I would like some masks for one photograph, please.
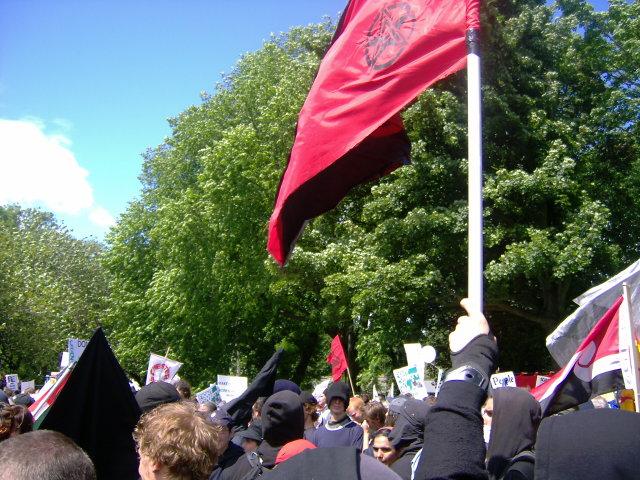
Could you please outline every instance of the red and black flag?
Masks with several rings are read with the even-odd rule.
[[[327,357],[327,362],[332,366],[332,378],[334,382],[339,381],[344,371],[348,369],[347,360],[339,336],[335,336],[331,343],[330,351]]]
[[[621,296],[596,324],[573,355],[567,365],[544,383],[530,392],[540,402],[543,416],[547,416],[586,402],[593,396],[618,389],[624,388],[619,351],[619,310],[623,299]]]
[[[351,0],[344,11],[331,45],[322,62],[314,83],[299,115],[296,136],[287,167],[281,180],[269,226],[268,250],[279,264],[284,264],[306,222],[336,206],[352,187],[387,174],[409,161],[410,146],[399,112],[423,91],[437,81],[463,68],[466,64],[465,35],[468,29],[479,29],[479,0],[408,0],[393,2],[386,0]]]

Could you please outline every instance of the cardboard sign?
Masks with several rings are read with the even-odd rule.
[[[68,341],[68,349],[69,363],[73,363],[77,362],[84,351],[89,341],[87,340],[69,338]]]
[[[153,353],[150,356],[147,373],[146,384],[154,383],[160,381],[170,382],[182,365],[182,363]]]
[[[541,385],[547,381],[552,377],[549,376],[537,375],[536,378],[536,382],[535,387],[537,387]]]
[[[21,384],[21,393],[23,393],[27,390],[31,388],[35,389],[35,380],[31,380],[29,381],[22,381]]]
[[[19,378],[17,374],[7,374],[9,375],[5,375],[6,386],[15,392],[17,392],[19,388]]]
[[[218,386],[214,383],[205,389],[200,392],[196,393],[196,399],[199,404],[210,402],[217,405],[221,403],[220,392]]]
[[[412,343],[408,344],[403,344],[407,359],[407,365],[415,365],[420,379],[422,382],[424,379],[424,362],[422,358],[422,346],[418,343]]]
[[[221,398],[225,403],[238,397],[247,389],[248,384],[247,377],[223,375],[217,375],[217,385],[219,389]]]
[[[428,396],[427,390],[424,386],[423,382],[420,378],[416,365],[411,365],[393,370],[394,376],[398,385],[401,394],[410,394],[415,398],[420,400]]]
[[[490,380],[492,388],[511,387],[516,387],[515,374],[511,371],[499,373],[492,375]]]

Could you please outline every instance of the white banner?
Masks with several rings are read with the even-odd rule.
[[[148,366],[146,384],[154,383],[160,381],[170,382],[171,380],[176,374],[182,365],[182,363],[156,354],[151,353]]]
[[[9,375],[5,375],[6,386],[15,392],[17,392],[19,388],[19,378],[17,374],[7,374]]]
[[[88,340],[69,338],[68,341],[68,349],[69,363],[73,363],[77,362],[84,351],[86,347],[89,342]]]
[[[217,383],[222,401],[227,402],[241,395],[247,388],[248,384],[247,377],[223,375],[217,375]]]
[[[415,398],[421,400],[428,396],[427,390],[424,386],[423,382],[420,378],[416,365],[411,365],[393,370],[394,376],[398,385],[401,394],[410,394]]]
[[[21,393],[23,393],[27,390],[31,388],[35,388],[35,380],[25,381],[23,380],[21,383]]]
[[[408,344],[404,344],[404,347],[407,359],[407,365],[415,365],[417,369],[418,375],[420,380],[424,382],[424,363],[422,355],[422,346],[418,343],[412,343]]]
[[[515,374],[511,371],[507,371],[509,372],[504,372],[495,374],[491,376],[491,387],[495,389],[495,388],[508,387],[516,387]]]

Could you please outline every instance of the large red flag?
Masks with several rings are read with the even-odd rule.
[[[306,221],[334,207],[353,186],[385,175],[409,160],[409,142],[398,112],[433,83],[463,68],[466,64],[465,34],[467,30],[479,28],[479,0],[406,0],[399,2],[384,0],[351,0],[342,16],[332,43],[320,66],[317,76],[299,116],[296,136],[287,167],[281,180],[274,208],[269,224],[268,251],[283,266]]]
[[[566,366],[544,383],[532,390],[531,393],[541,404],[543,416],[547,416],[588,401],[592,396],[625,387],[622,377],[619,349],[619,309],[623,300],[621,296],[596,324],[581,344]]]
[[[348,367],[346,357],[338,335],[332,340],[330,352],[327,357],[327,361],[332,367],[332,378],[334,382],[339,381],[343,373]]]

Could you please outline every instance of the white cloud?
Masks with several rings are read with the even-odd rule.
[[[41,206],[58,214],[85,215],[96,225],[103,228],[114,223],[113,217],[102,207],[95,205],[92,187],[87,179],[89,172],[79,165],[71,148],[72,144],[71,140],[63,134],[49,134],[45,132],[45,123],[38,119],[30,118],[23,120],[14,120],[0,119],[0,204],[17,203],[26,206]],[[70,128],[70,123],[60,119],[55,119],[54,126]]]
[[[98,226],[106,229],[116,224],[116,222],[114,218],[105,208],[101,207],[94,207],[89,214],[89,218],[91,222]]]

